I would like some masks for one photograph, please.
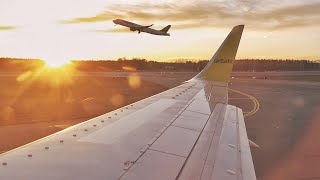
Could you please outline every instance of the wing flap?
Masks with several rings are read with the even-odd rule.
[[[240,140],[241,158],[242,176],[244,180],[248,179],[252,180],[256,179],[256,176],[253,163],[250,146],[249,146],[247,133],[244,120],[243,113],[241,109],[238,109],[239,127]]]
[[[209,180],[213,179],[236,180],[242,179],[243,180],[255,180],[256,178],[255,174],[250,150],[243,117],[242,110],[230,105],[218,104],[194,147],[183,168],[178,179],[189,180]]]
[[[216,155],[208,160],[212,166],[212,174],[210,180],[213,176],[218,179],[232,180],[241,179],[241,170],[240,157],[239,150],[240,152],[239,135],[238,120],[237,115],[237,111],[236,107],[228,105],[226,111],[224,118],[220,136],[219,141],[217,146],[211,148],[215,148]]]

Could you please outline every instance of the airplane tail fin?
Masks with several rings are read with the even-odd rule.
[[[171,25],[169,25],[164,28],[159,31],[161,31],[167,33],[171,27]]]
[[[193,79],[210,81],[228,83],[230,79],[230,76],[232,71],[233,65],[236,55],[240,41],[244,27],[244,25],[239,25],[234,27],[222,44],[214,55],[203,70],[193,78]]]

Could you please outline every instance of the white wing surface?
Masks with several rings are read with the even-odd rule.
[[[206,179],[231,180],[235,179],[250,180],[256,179],[243,116],[242,110],[236,107],[227,104],[228,100],[228,82],[244,26],[235,26],[203,71],[194,78],[177,87],[103,115],[74,126],[34,142],[0,155],[0,180],[18,180],[22,179],[39,180],[83,180],[144,179],[148,180],[155,179],[163,180],[180,179]]]

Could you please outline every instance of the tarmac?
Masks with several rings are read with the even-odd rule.
[[[261,147],[260,149],[252,149],[253,160],[257,177],[258,180],[311,179],[320,179],[320,174],[319,170],[320,164],[320,144],[316,142],[320,135],[319,129],[320,127],[320,99],[319,95],[320,87],[320,83],[310,82],[297,82],[282,80],[241,79],[233,79],[231,88],[249,95],[253,97],[257,100],[259,105],[258,110],[246,117],[245,120],[249,139],[253,141]],[[249,111],[256,108],[256,103],[251,99],[240,99],[234,98],[231,94],[229,104],[237,105],[245,111]]]
[[[243,109],[249,139],[259,145],[260,149],[252,149],[252,153],[256,174],[258,180],[316,179],[320,179],[320,145],[317,138],[320,138],[320,102],[320,82],[307,82],[280,80],[241,78],[236,77],[230,82],[229,100],[229,104],[235,105]],[[76,121],[67,122],[43,122],[28,124],[21,124],[4,126],[0,126],[0,153],[32,141],[44,136],[73,125]],[[169,88],[173,87],[193,77],[194,73],[152,73],[148,72],[147,74],[141,73],[139,75],[143,80],[147,80]],[[95,76],[110,77],[109,74],[92,74]],[[121,77],[126,77],[131,73],[123,74],[120,73]],[[29,135],[14,136],[22,132]],[[16,137],[10,140],[4,137]]]

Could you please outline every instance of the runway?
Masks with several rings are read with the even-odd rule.
[[[268,71],[264,72],[234,72],[233,71],[232,76],[239,76],[237,77],[246,76],[297,76],[307,76],[316,75],[320,75],[320,71]]]
[[[320,146],[316,141],[320,134],[318,130],[320,127],[320,96],[319,98],[320,83],[298,82],[274,80],[252,80],[234,79],[232,83],[231,88],[249,95],[257,99],[259,103],[259,109],[253,113],[246,117],[246,125],[249,138],[260,146],[262,149],[253,149],[252,152],[256,171],[257,179],[274,179],[316,179],[320,178],[320,173],[316,167],[320,167]],[[231,98],[229,103],[236,105],[246,110],[256,106],[252,99]]]

